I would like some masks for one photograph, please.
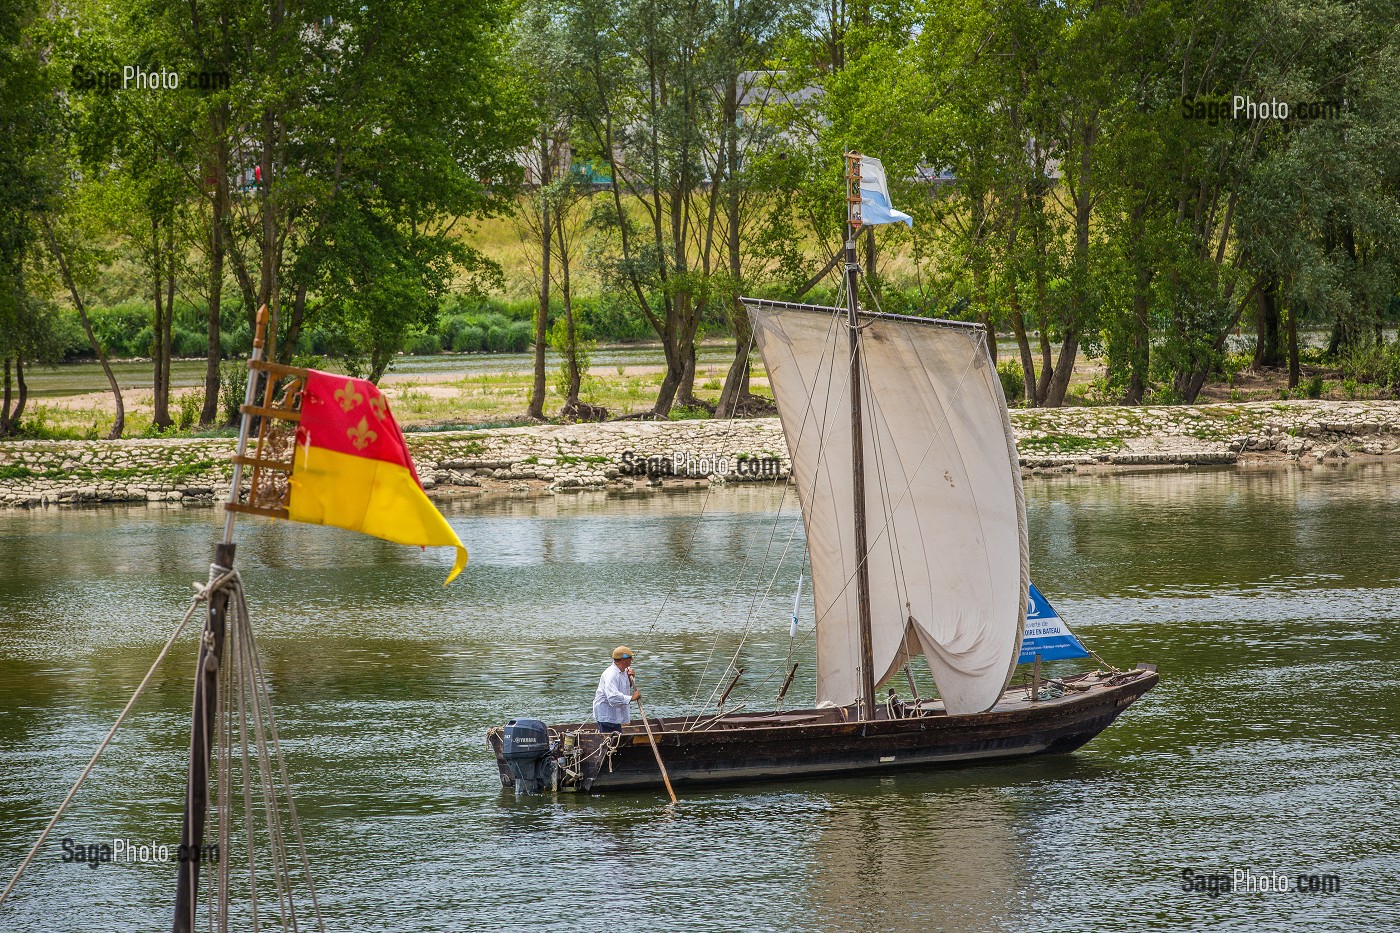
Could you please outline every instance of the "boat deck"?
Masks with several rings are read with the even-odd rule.
[[[685,733],[807,726],[855,722],[859,720],[857,707],[831,707],[811,709],[718,713],[673,717],[649,717],[653,733]],[[1032,700],[1030,685],[1015,686],[1005,691],[1000,701],[992,709],[975,715],[981,716],[1022,711],[1029,705],[1045,708],[1072,703],[1090,692],[1126,683],[1142,674],[1142,670],[1127,671],[1093,671],[1042,681],[1040,700]],[[933,717],[949,717],[941,699],[923,699],[919,703],[907,702],[894,711],[898,714],[891,717],[891,708],[883,703],[877,709],[876,721]],[[582,731],[597,731],[593,722],[552,725],[552,730],[561,734]],[[623,735],[645,734],[645,727],[638,718],[623,727]]]

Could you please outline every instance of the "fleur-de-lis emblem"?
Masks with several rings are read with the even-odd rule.
[[[382,394],[376,393],[369,400],[369,406],[378,419],[382,422],[387,417],[388,413],[387,401]]]
[[[377,439],[378,434],[370,428],[366,418],[362,417],[357,426],[347,429],[347,434],[356,448],[362,451]]]
[[[343,411],[347,413],[364,401],[364,397],[355,388],[353,381],[347,380],[346,384],[335,392],[334,396],[341,406]]]

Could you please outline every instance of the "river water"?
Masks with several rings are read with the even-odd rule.
[[[653,713],[677,712],[707,693],[735,650],[748,671],[730,702],[772,703],[777,683],[762,678],[783,663],[802,538],[791,492],[757,487],[628,495],[503,496],[455,501],[444,508],[474,556],[457,584],[441,587],[448,557],[325,529],[249,521],[240,531],[239,557],[270,679],[328,930],[536,930],[720,931],[1381,930],[1400,925],[1400,839],[1391,826],[1400,798],[1397,608],[1400,604],[1400,466],[1354,466],[1038,478],[1026,482],[1035,581],[1098,653],[1120,666],[1156,661],[1164,681],[1102,736],[1074,755],[938,772],[687,793],[673,810],[656,794],[516,798],[502,792],[482,732],[512,715],[584,719],[609,648],[632,646]],[[0,873],[6,881],[169,634],[206,562],[215,511],[135,507],[0,514]],[[0,915],[0,930],[148,930],[166,927],[175,870],[164,864],[65,865],[58,839],[177,843],[195,639],[183,638]],[[1206,875],[1336,874],[1338,894],[1184,891],[1184,870]],[[810,695],[811,641],[799,634],[799,693]]]

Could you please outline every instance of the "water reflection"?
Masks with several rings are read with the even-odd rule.
[[[868,799],[836,800],[819,817],[813,842],[816,864],[812,886],[819,929],[878,930],[899,933],[932,930],[1011,930],[1026,876],[1023,854],[1018,849],[1014,828],[1013,802],[989,787],[964,787],[918,791],[899,778],[880,780],[882,796],[896,798],[897,806],[873,804]]]
[[[749,669],[730,703],[771,704],[790,657],[801,664],[792,697],[811,697],[811,642],[786,635],[803,537],[794,499],[783,491],[759,486],[659,494],[463,497],[445,508],[473,556],[459,584],[441,586],[450,558],[329,529],[248,522],[238,550],[328,917],[337,928],[578,930],[616,924],[655,930],[892,930],[1193,929],[1372,928],[1376,909],[1400,909],[1389,882],[1400,869],[1400,846],[1382,815],[1400,805],[1393,773],[1400,764],[1400,629],[1393,623],[1400,598],[1400,468],[1351,464],[1341,468],[1031,478],[1026,485],[1036,580],[1093,647],[1115,663],[1159,662],[1165,679],[1132,713],[1075,756],[961,771],[692,793],[673,810],[651,795],[517,799],[502,794],[481,733],[487,726],[524,713],[559,722],[587,717],[593,687],[613,644],[632,643],[656,713],[687,711],[712,689],[731,655]],[[166,637],[206,564],[217,516],[211,509],[121,508],[0,514],[0,875],[17,863]],[[79,839],[171,837],[178,823],[194,649],[183,641],[58,831]],[[143,930],[168,910],[173,874],[148,865],[74,870],[53,849],[26,878],[19,900],[0,909],[0,928]],[[1244,868],[1340,872],[1344,895],[1329,900],[1205,899],[1179,890],[1180,871]],[[600,906],[622,877],[625,905]]]

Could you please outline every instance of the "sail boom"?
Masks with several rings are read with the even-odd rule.
[[[958,328],[974,331],[987,332],[983,323],[937,318],[912,316],[873,311],[861,308],[858,313],[861,319],[903,322],[916,325]],[[827,306],[746,297],[741,300],[746,307],[752,310],[762,309],[814,313],[827,316],[846,313],[844,309]]]

